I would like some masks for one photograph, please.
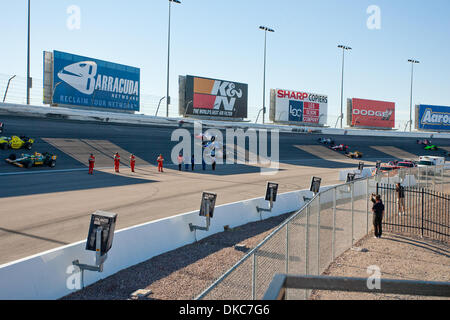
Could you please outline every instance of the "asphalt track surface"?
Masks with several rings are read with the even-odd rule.
[[[338,171],[343,168],[355,168],[359,160],[350,160],[336,152],[330,152],[316,142],[322,135],[300,134],[280,134],[280,169],[276,175],[269,176],[261,175],[260,168],[248,165],[222,165],[214,173],[209,166],[206,171],[201,171],[201,165],[196,165],[196,170],[179,172],[174,165],[167,165],[172,148],[178,143],[170,140],[174,128],[80,122],[55,119],[44,119],[1,116],[2,122],[6,123],[5,135],[24,135],[37,139],[31,152],[51,152],[58,155],[56,168],[33,168],[28,170],[12,166],[3,161],[12,152],[0,150],[0,264],[12,261],[47,250],[82,240],[86,238],[91,214],[97,210],[109,211],[119,214],[116,230],[198,209],[202,191],[218,192],[217,205],[263,196],[268,180],[280,183],[279,193],[308,188],[312,175],[323,177],[323,185],[338,183]],[[377,160],[385,161],[410,155],[441,155],[443,152],[425,152],[422,147],[416,144],[416,139],[400,138],[337,136],[336,142],[349,145],[352,151],[357,150],[364,153],[363,162],[370,164]],[[96,155],[96,170],[93,176],[87,175],[87,162],[90,151]],[[114,173],[112,156],[118,150],[122,158],[121,173]],[[158,173],[155,165],[158,154],[163,154],[167,167],[164,173]],[[133,153],[138,157],[136,174],[131,173],[128,164],[129,153]],[[434,139],[432,143],[450,148],[450,140]]]

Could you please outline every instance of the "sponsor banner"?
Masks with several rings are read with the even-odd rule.
[[[186,76],[186,87],[185,100],[187,104],[185,114],[195,116],[212,116],[226,118],[247,118],[248,106],[248,85],[240,83],[222,80],[205,78],[193,76]]]
[[[328,101],[328,97],[325,95],[280,89],[275,89],[275,122],[295,122],[307,124],[325,125],[327,121]]]
[[[448,106],[419,105],[417,109],[418,121],[417,125],[419,130],[446,131],[450,131],[450,107]]]
[[[354,127],[369,127],[384,128],[391,129],[395,127],[395,103],[391,102],[380,101],[361,99],[353,98],[352,101],[352,110],[351,108],[352,120],[351,125]]]
[[[53,52],[53,103],[64,105],[99,108],[115,109],[129,111],[139,111],[140,107],[140,69],[132,67],[99,60],[57,51]]]

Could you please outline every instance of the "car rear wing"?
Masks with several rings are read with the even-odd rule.
[[[20,163],[15,160],[7,159],[5,159],[6,162],[13,165],[23,168],[24,166],[24,165]]]

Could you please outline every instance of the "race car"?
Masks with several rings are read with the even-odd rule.
[[[335,145],[335,143],[333,139],[329,138],[319,138],[318,141],[319,143],[324,144]]]
[[[5,126],[3,122],[2,124],[0,121],[0,133],[3,133],[4,131]]]
[[[19,137],[17,136],[13,136],[11,137],[0,137],[0,149],[1,149],[5,150],[9,148],[17,150],[18,149],[25,148],[23,149],[31,150],[34,140],[24,136]]]
[[[439,150],[439,147],[435,145],[431,144],[427,145],[426,145],[424,149],[425,150],[429,150],[434,151]]]
[[[349,147],[342,144],[338,145],[334,145],[329,147],[331,149],[335,151],[347,151]]]
[[[417,140],[417,144],[430,145],[431,145],[431,140],[427,139],[423,139],[425,140]]]
[[[397,167],[404,168],[412,168],[417,167],[417,164],[412,161],[404,160],[406,161],[397,162],[396,165]]]
[[[17,158],[16,154],[11,154],[5,161],[10,164],[15,165],[22,168],[24,167],[28,169],[34,166],[48,166],[52,168],[55,167],[56,163],[57,155],[52,154],[48,153],[40,153],[36,152],[32,155],[26,154],[22,154],[20,158]]]
[[[389,161],[388,164],[390,166],[397,166],[397,165],[399,162],[399,160],[391,160],[393,161]]]
[[[380,167],[379,171],[384,175],[382,176],[390,177],[395,176],[398,172],[399,166],[393,166],[386,164],[382,164]]]
[[[346,152],[345,155],[350,158],[354,159],[358,158],[362,158],[363,157],[363,153],[359,152],[360,151],[356,151],[354,152]]]

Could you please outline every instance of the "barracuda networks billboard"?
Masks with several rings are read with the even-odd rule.
[[[450,131],[450,107],[448,106],[419,105],[416,108],[416,129],[420,130],[431,131]]]
[[[44,103],[55,105],[73,106],[94,109],[98,108],[124,112],[132,112],[140,110],[140,69],[133,67],[118,64],[57,51],[52,52],[44,52]]]

